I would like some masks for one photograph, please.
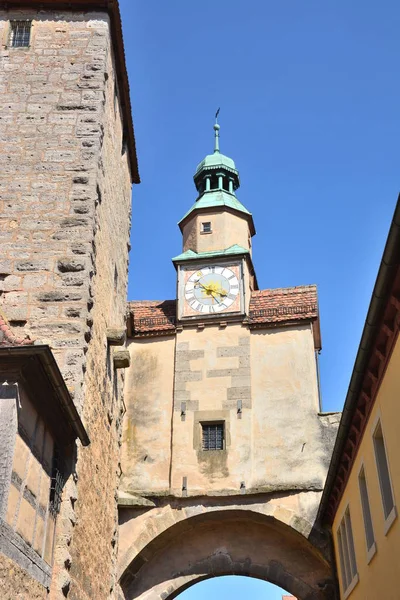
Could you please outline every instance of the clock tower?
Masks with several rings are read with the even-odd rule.
[[[251,293],[258,289],[252,261],[251,239],[255,232],[252,215],[243,205],[236,196],[236,190],[240,187],[239,174],[233,160],[219,152],[219,123],[214,124],[215,138],[214,153],[209,155],[198,165],[194,178],[198,196],[194,204],[181,220],[179,224],[183,237],[183,253],[173,259],[178,274],[177,319],[182,322],[219,319],[223,316],[232,320],[242,319],[248,312]]]
[[[122,453],[121,505],[132,506],[137,496],[154,499],[165,509],[168,502],[183,509],[191,502],[197,507],[201,498],[207,497],[206,506],[238,504],[238,496],[247,495],[247,503],[257,503],[260,495],[288,490],[287,507],[303,502],[292,497],[296,490],[321,489],[326,472],[326,437],[320,433],[326,425],[321,424],[316,356],[320,346],[317,294],[315,285],[273,289],[259,289],[253,267],[251,241],[255,231],[252,215],[236,196],[240,181],[234,161],[219,151],[219,124],[215,123],[215,149],[198,166],[194,176],[198,199],[178,223],[183,237],[182,253],[173,259],[177,274],[177,293],[174,299],[133,301],[129,303],[128,345],[132,366],[128,369],[125,390],[126,411]],[[304,502],[312,518],[317,506]]]

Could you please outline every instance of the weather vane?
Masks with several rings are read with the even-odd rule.
[[[219,131],[220,127],[217,120],[220,110],[220,108],[217,109],[215,116],[215,123],[214,127],[215,133],[215,145],[214,152],[219,152]]]

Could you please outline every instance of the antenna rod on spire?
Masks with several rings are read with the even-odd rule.
[[[219,131],[220,127],[217,121],[220,110],[220,108],[217,109],[215,116],[215,122],[214,126],[215,134],[215,145],[214,152],[219,152]]]

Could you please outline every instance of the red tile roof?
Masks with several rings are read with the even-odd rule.
[[[165,300],[161,301],[135,301],[128,304],[131,317],[132,332],[134,336],[157,334],[163,335],[175,332],[176,314],[176,300]]]
[[[253,292],[250,303],[249,315],[247,322],[251,328],[302,321],[316,321],[317,325],[315,333],[316,339],[316,347],[320,347],[319,338],[317,289],[315,285],[286,288],[268,289]],[[176,326],[176,300],[166,300],[162,301],[135,301],[129,303],[129,310],[131,317],[131,335],[136,336],[174,334]]]
[[[14,334],[5,318],[0,314],[0,348],[10,346],[23,346],[33,344],[33,341],[28,337],[22,338],[18,337]]]
[[[318,313],[317,289],[314,285],[294,287],[259,290],[252,293],[249,310],[249,324],[253,325],[269,323],[277,323],[291,321],[318,319]]]

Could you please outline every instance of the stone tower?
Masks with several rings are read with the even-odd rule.
[[[0,149],[1,158],[0,193],[0,311],[18,337],[29,336],[36,346],[48,346],[56,360],[52,372],[59,368],[65,383],[59,383],[77,424],[81,418],[91,444],[84,449],[80,443],[65,449],[65,482],[52,555],[44,565],[26,549],[6,590],[10,598],[20,597],[21,590],[28,590],[26,598],[48,597],[39,572],[46,572],[51,598],[66,597],[74,600],[105,599],[114,595],[117,543],[117,515],[115,499],[119,475],[120,422],[122,413],[123,361],[114,346],[124,344],[132,182],[139,181],[118,1],[112,0],[39,0],[9,0],[1,2]],[[41,515],[47,514],[30,483],[16,473],[8,497],[21,493]],[[10,535],[18,534],[20,518],[9,506]],[[21,533],[22,545],[35,546],[40,532]],[[10,566],[2,562],[5,573]]]
[[[314,522],[339,418],[320,413],[317,355],[321,347],[316,287],[312,285],[280,289],[259,289],[253,266],[251,239],[255,232],[252,215],[236,197],[240,177],[233,160],[219,152],[219,124],[215,124],[215,150],[198,165],[194,177],[198,198],[179,224],[183,237],[183,252],[173,260],[177,273],[177,297],[172,300],[131,302],[128,338],[132,366],[128,371],[125,392],[126,415],[124,421],[122,475],[120,494],[120,547],[119,572],[125,600],[168,598],[205,577],[228,574],[247,574],[277,583],[302,600],[326,600],[332,597],[329,542]]]

